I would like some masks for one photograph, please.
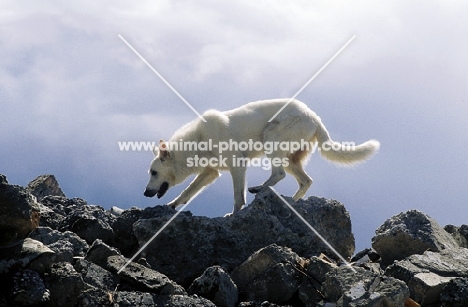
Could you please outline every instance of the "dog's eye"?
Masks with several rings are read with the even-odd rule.
[[[157,172],[153,170],[152,169],[151,174],[152,176],[156,176],[157,174]]]

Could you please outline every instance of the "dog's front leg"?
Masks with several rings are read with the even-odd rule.
[[[230,169],[231,177],[232,175],[234,194],[234,203],[233,214],[237,212],[242,209],[242,208],[245,204],[245,185],[246,167],[242,167],[238,166],[239,167],[233,167]]]
[[[177,197],[167,205],[173,208],[185,204],[199,193],[202,189],[204,187],[208,185],[214,181],[220,175],[218,171],[214,169],[210,168],[205,168],[202,173],[198,174],[195,178],[183,192]]]

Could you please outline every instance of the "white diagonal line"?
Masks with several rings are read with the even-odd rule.
[[[130,263],[156,238],[177,216],[181,213],[190,202],[191,201],[189,201],[166,222],[161,228],[161,229],[154,234],[135,254],[132,258],[127,261],[127,263],[120,268],[117,273],[118,274]]]
[[[356,36],[355,34],[338,52],[336,52],[334,56],[327,62],[323,65],[321,69],[308,80],[296,93],[293,97],[289,99],[287,103],[274,115],[267,121],[270,122],[294,99],[323,71],[346,47],[353,41]]]
[[[353,271],[353,272],[357,273],[357,271],[353,268],[349,262],[344,259],[341,255],[326,239],[322,237],[320,233],[312,226],[284,199],[274,188],[270,186],[269,188],[282,200],[284,204],[285,204],[299,217],[301,221],[307,225],[330,249],[331,250],[344,262],[346,266],[350,267]]]
[[[170,89],[188,106],[202,121],[206,122],[206,121],[203,116],[196,111],[192,106],[175,88],[157,71],[127,42],[119,33],[118,36],[135,54],[153,71]]]

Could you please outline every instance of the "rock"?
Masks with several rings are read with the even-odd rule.
[[[459,227],[457,227],[453,225],[448,225],[444,227],[444,231],[445,230],[452,235],[455,240],[460,247],[468,248],[468,225],[462,225]]]
[[[49,227],[38,227],[28,236],[31,238],[37,240],[43,243],[57,254],[57,261],[63,261],[72,262],[73,257],[78,257],[76,256],[84,257],[89,247],[87,243],[77,235],[75,233],[68,231],[62,232],[54,230]]]
[[[107,258],[107,263],[106,268],[111,272],[118,275],[121,279],[133,284],[132,285],[141,291],[156,293],[162,295],[174,295],[179,294],[183,295],[187,294],[183,288],[171,280],[166,276],[156,271],[147,268],[139,264],[131,262],[121,271],[120,270],[127,262],[129,260],[121,256],[111,256]]]
[[[135,207],[124,211],[118,216],[112,226],[114,232],[114,236],[110,243],[121,251],[122,254],[130,259],[139,248],[138,240],[135,236],[133,230],[133,224],[142,219],[160,218],[167,217],[172,217],[177,211],[168,206],[157,206],[151,208],[139,209]],[[181,212],[178,216],[192,216],[190,212]]]
[[[84,288],[84,283],[81,275],[73,267],[70,263],[64,262],[59,262],[52,265],[50,272],[46,280],[46,285],[50,292],[50,302],[49,306],[66,307],[73,307],[77,302],[78,297]]]
[[[322,292],[325,298],[320,306],[327,306],[328,302],[340,307],[349,306],[357,307],[359,306],[366,307],[399,307],[404,306],[406,300],[409,296],[409,291],[406,285],[400,280],[393,278],[379,275],[358,267],[354,268],[357,272],[353,272],[350,267],[344,266],[333,269],[327,274],[326,279],[322,285]]]
[[[38,272],[42,273],[49,269],[56,259],[56,254],[49,248],[40,242],[29,238],[27,238],[14,245],[7,247],[0,248],[0,273],[8,273],[15,269],[22,268],[29,268]]]
[[[32,270],[26,269],[16,273],[13,278],[13,288],[12,294],[14,303],[21,306],[30,306],[39,305],[50,300],[50,291],[46,288],[44,283],[42,279],[38,273]]]
[[[87,204],[85,200],[78,198],[69,198],[58,196],[46,196],[41,200],[40,204],[42,204],[41,210],[41,214],[40,225],[43,226],[49,227],[53,229],[58,230],[67,216],[71,214],[79,208]]]
[[[113,296],[113,300],[114,306],[125,307],[151,307],[155,306],[176,307],[185,307],[189,306],[194,307],[217,307],[211,302],[203,298],[191,296],[183,295],[161,296],[152,293],[132,292],[123,292],[116,292]]]
[[[453,248],[458,246],[454,239],[433,219],[427,215],[417,210],[412,210],[396,215],[384,222],[376,231],[376,235],[372,239],[372,246],[382,258],[383,264],[387,265],[391,264],[394,260],[401,260],[413,254],[420,254],[429,249],[436,252],[448,248]]]
[[[266,302],[268,301],[260,302],[251,301],[249,302],[242,302],[237,306],[240,307],[293,307],[290,305],[279,305],[272,303]]]
[[[196,294],[205,298],[213,302],[217,307],[233,307],[236,305],[238,297],[238,291],[236,286],[229,275],[219,266],[214,266],[206,269],[202,276],[194,280],[190,287],[188,289],[188,294]]]
[[[468,277],[468,249],[462,248],[448,249],[439,252],[439,253],[428,251],[420,255],[416,254],[408,257],[404,260],[398,261],[386,269],[385,274],[399,279],[403,281],[408,285],[412,299],[423,305],[437,303],[442,290],[454,277]]]
[[[112,274],[108,271],[97,265],[84,259],[78,259],[74,266],[76,271],[81,274],[83,281],[87,284],[99,289],[110,291],[114,291],[119,283],[120,279],[116,276]]]
[[[29,233],[37,227],[39,226],[40,214],[40,209],[36,201],[36,198],[25,188],[15,185],[9,185],[5,177],[2,178],[0,185],[0,233],[2,234],[0,238],[0,246],[6,246],[26,238]]]
[[[212,218],[193,216],[182,213],[169,224],[158,237],[151,242],[142,254],[153,268],[168,276],[180,284],[187,286],[197,277],[201,275],[205,268],[215,265],[219,265],[229,271],[233,269],[244,261],[254,252],[272,243],[291,248],[296,254],[307,258],[324,252],[332,257],[336,257],[321,240],[303,223],[294,214],[271,190],[267,189],[256,194],[255,200],[249,206],[235,214],[226,218]],[[354,251],[354,238],[351,232],[351,224],[349,215],[342,204],[336,201],[312,197],[305,201],[293,202],[291,198],[285,197],[299,213],[333,246],[346,258],[351,256]],[[134,235],[138,240],[139,246],[143,246],[173,215],[137,220],[133,225]],[[124,218],[125,211],[118,219]]]
[[[283,303],[291,299],[298,289],[302,281],[300,274],[294,269],[294,265],[298,265],[302,262],[300,257],[289,249],[272,244],[254,253],[243,263],[232,272],[232,278],[239,289],[240,300],[245,301],[268,301],[274,303]]]
[[[442,291],[440,295],[441,307],[464,307],[468,306],[468,278],[464,277],[465,278],[454,278],[449,282],[445,286]]]
[[[86,255],[85,260],[92,262],[104,268],[106,268],[107,263],[107,259],[108,257],[113,256],[120,255],[120,252],[116,249],[112,247],[109,246],[100,240],[98,239],[93,242],[93,243],[88,251]]]
[[[77,234],[89,244],[92,244],[97,238],[107,243],[113,238],[114,234],[113,230],[111,226],[115,219],[115,217],[100,206],[84,205],[75,210],[65,217],[65,218],[61,223],[59,230],[64,231],[68,230]]]
[[[30,192],[32,194],[36,197],[38,201],[42,200],[45,196],[49,196],[49,195],[65,197],[65,195],[61,189],[54,175],[41,175],[33,180],[28,184],[27,188]]]

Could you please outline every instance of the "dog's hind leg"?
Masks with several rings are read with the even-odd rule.
[[[254,193],[255,193],[259,192],[262,188],[270,186],[273,186],[278,182],[284,178],[286,174],[285,173],[284,167],[281,165],[276,167],[272,165],[272,171],[271,175],[268,180],[265,181],[262,185],[251,187],[248,188],[249,192]]]
[[[286,167],[286,171],[292,175],[296,180],[298,183],[299,187],[295,194],[292,197],[294,201],[297,201],[304,196],[307,191],[312,184],[313,182],[312,178],[309,176],[307,174],[304,170],[302,164],[299,162],[295,162],[290,161],[290,164]]]

